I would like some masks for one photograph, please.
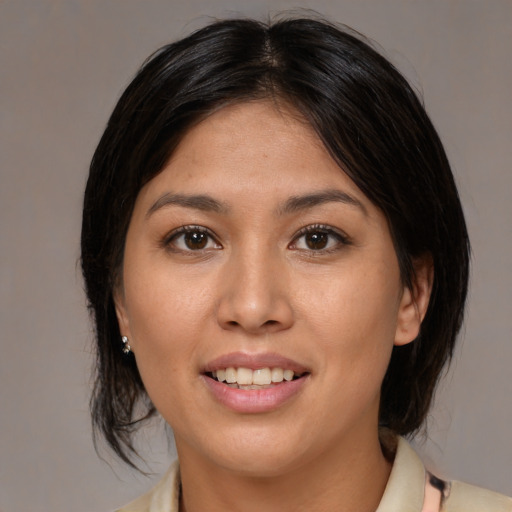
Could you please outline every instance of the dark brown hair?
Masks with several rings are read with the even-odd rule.
[[[340,167],[387,217],[397,254],[403,282],[410,287],[413,280],[413,259],[427,254],[433,259],[434,281],[430,303],[417,340],[395,349],[381,389],[380,424],[402,435],[411,434],[421,426],[427,414],[440,373],[451,356],[457,334],[461,326],[468,282],[469,242],[459,197],[445,152],[420,100],[399,72],[359,36],[324,21],[309,19],[286,19],[268,24],[246,19],[218,21],[156,52],[142,67],[117,104],[94,155],[85,194],[82,231],[82,265],[89,305],[96,326],[97,364],[95,387],[91,402],[94,425],[122,459],[132,465],[132,435],[142,420],[155,413],[142,383],[133,356],[124,357],[112,295],[122,263],[124,242],[136,198],[142,186],[160,172],[187,130],[225,104],[268,98],[291,105],[311,125]]]

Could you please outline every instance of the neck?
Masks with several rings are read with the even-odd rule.
[[[376,429],[375,434],[371,439],[363,435],[352,436],[349,442],[344,442],[289,470],[278,475],[260,477],[244,475],[218,466],[196,457],[189,450],[178,447],[180,458],[182,485],[182,495],[180,501],[180,512],[197,512],[206,510],[213,512],[229,510],[231,512],[261,512],[306,511],[310,512],[330,510],[339,510],[345,512],[374,512],[377,508],[389,477],[391,466],[382,453]]]

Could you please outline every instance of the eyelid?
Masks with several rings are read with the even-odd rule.
[[[215,249],[222,248],[215,235],[211,230],[203,226],[197,225],[183,225],[179,227],[174,229],[170,232],[165,235],[161,242],[163,247],[169,250],[173,250],[181,252],[190,253],[196,252],[198,253],[207,249],[200,249],[195,251],[191,249],[187,250],[174,247],[173,249],[172,244],[173,240],[174,240],[180,236],[188,233],[197,232],[203,233],[210,237],[216,246]]]
[[[314,253],[327,253],[337,251],[344,246],[351,245],[352,241],[348,235],[341,230],[332,226],[323,224],[314,224],[303,227],[292,236],[292,241],[289,245],[291,249],[301,237],[310,233],[321,232],[325,233],[336,238],[339,242],[336,247],[325,249],[320,249],[316,250],[312,249],[294,249],[308,251]]]

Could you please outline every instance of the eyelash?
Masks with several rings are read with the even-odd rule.
[[[304,227],[294,236],[293,240],[289,246],[292,249],[313,253],[328,254],[335,252],[352,243],[349,237],[345,234],[327,225],[317,224]],[[319,233],[335,239],[336,243],[334,247],[316,249],[306,248],[297,248],[297,241],[309,234]]]
[[[208,237],[206,244],[213,242],[217,246],[212,249],[218,249],[222,248],[213,235],[208,229],[201,226],[193,225],[185,225],[174,230],[165,237],[162,244],[166,248],[174,252],[189,253],[197,253],[208,250],[213,248],[200,248],[196,249],[175,247],[176,242],[179,238],[188,234],[197,233]]]
[[[339,250],[344,246],[351,245],[351,240],[347,235],[329,226],[320,224],[315,224],[303,228],[294,235],[292,242],[288,245],[289,249],[321,254],[327,254],[335,252]],[[198,253],[213,249],[221,249],[222,247],[217,241],[211,231],[204,227],[195,225],[184,225],[174,230],[165,237],[161,244],[166,248],[174,252],[189,253]],[[327,244],[329,244],[329,239],[333,238],[337,241],[334,247],[320,248],[316,249],[308,248],[299,248],[297,243],[301,238],[311,234],[319,234],[328,236]],[[194,233],[208,236],[205,246],[212,242],[217,246],[215,247],[201,247],[196,249],[176,247],[176,242],[180,237]]]

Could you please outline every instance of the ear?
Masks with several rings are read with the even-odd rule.
[[[433,285],[434,272],[432,258],[429,254],[413,261],[414,272],[412,278],[412,289],[408,288],[404,288],[399,308],[394,344],[398,346],[404,345],[413,341],[418,336],[422,322],[427,310]]]
[[[123,289],[122,285],[117,285],[113,291],[113,297],[117,319],[121,336],[127,336],[130,341],[130,344],[133,350],[133,342],[130,329],[129,315],[128,314],[125,303],[124,289]]]

